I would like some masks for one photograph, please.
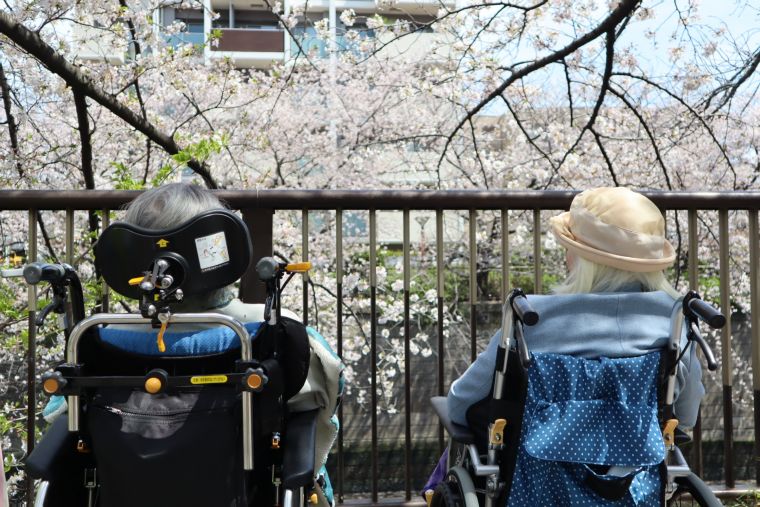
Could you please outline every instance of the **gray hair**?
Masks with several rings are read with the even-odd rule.
[[[224,209],[225,207],[213,193],[199,186],[180,183],[172,183],[144,192],[129,204],[123,220],[128,223],[149,229],[165,229],[178,226],[188,221],[200,213],[212,209]]]
[[[172,228],[183,224],[202,212],[214,209],[226,209],[220,200],[210,191],[198,186],[182,183],[173,183],[145,191],[129,204],[123,221],[143,228],[155,230]],[[234,296],[227,286],[219,289],[212,290],[201,296],[187,297],[181,303],[174,306],[175,311],[186,312],[202,311],[221,307],[229,303]]]

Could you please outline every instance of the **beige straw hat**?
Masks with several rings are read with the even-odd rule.
[[[650,272],[664,270],[675,261],[675,249],[665,237],[665,222],[660,210],[645,196],[623,187],[602,187],[582,192],[573,199],[570,210],[550,219],[552,231],[560,243],[570,251],[590,261],[623,270],[638,272]]]

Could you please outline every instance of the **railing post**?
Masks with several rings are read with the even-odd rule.
[[[36,286],[28,284],[28,333],[27,356],[27,403],[26,426],[27,434],[26,441],[27,447],[26,451],[28,456],[34,448],[35,443],[36,415],[36,334],[37,328],[35,323],[37,306],[37,295]],[[30,209],[28,216],[28,248],[27,257],[29,262],[37,262],[37,210]],[[34,480],[26,473],[26,489],[27,505],[32,505],[34,498]]]
[[[541,237],[541,209],[533,209],[533,225],[534,273],[534,294],[540,294],[543,292],[542,281],[543,276],[541,262],[542,258]]]
[[[445,393],[444,390],[445,380],[444,357],[444,293],[445,287],[444,266],[443,214],[442,210],[436,210],[436,274],[437,302],[437,338],[438,364],[437,379],[438,383],[437,394],[442,397]],[[443,426],[439,421],[439,451],[442,453],[445,447]]]
[[[105,280],[101,278],[102,286],[102,301],[101,305],[102,311],[108,313],[110,309],[109,307],[110,293],[109,288]],[[110,211],[107,209],[103,209],[102,211],[101,230],[101,234],[110,224]]]
[[[720,254],[719,265],[721,310],[726,318],[726,324],[722,330],[721,343],[722,355],[721,353],[722,369],[724,437],[724,466],[726,487],[730,489],[735,487],[734,472],[733,425],[733,414],[732,391],[733,363],[731,355],[731,344],[732,332],[730,299],[729,286],[730,288],[728,210],[719,210],[719,244]]]
[[[407,208],[403,213],[403,274],[404,296],[404,386],[405,412],[405,436],[404,443],[405,465],[405,499],[410,502],[412,485],[411,472],[411,392],[411,361],[410,342],[411,338],[410,319],[410,288],[411,272],[410,249],[410,212]]]
[[[336,228],[336,278],[337,300],[337,318],[336,327],[337,353],[339,357],[343,357],[343,212],[339,208],[336,212],[335,224]],[[344,432],[343,403],[340,403],[338,410],[339,425],[338,440],[338,464],[337,471],[338,475],[337,492],[337,503],[341,505],[344,501],[344,483],[345,479],[344,468],[343,434]]]
[[[698,218],[696,209],[690,209],[688,213],[688,269],[689,289],[699,291],[698,274]],[[701,477],[703,476],[703,462],[702,441],[701,418],[701,409],[698,409],[697,419],[693,431],[692,458],[691,465],[696,474]]]
[[[242,209],[243,220],[247,226],[252,239],[253,253],[251,264],[241,278],[239,297],[244,303],[264,303],[266,298],[266,287],[259,281],[255,271],[255,266],[260,258],[273,255],[273,227],[274,209]]]
[[[501,209],[501,250],[502,272],[502,302],[506,300],[510,285],[510,265],[509,242],[509,212],[507,208]]]
[[[308,261],[309,257],[309,211],[305,208],[302,212],[302,258],[295,261]],[[309,311],[309,273],[305,272],[302,276],[302,320],[304,325],[308,325]]]
[[[373,503],[378,503],[378,442],[377,419],[377,313],[376,305],[377,285],[377,274],[376,270],[377,264],[376,237],[376,210],[372,209],[369,212],[369,251],[370,301],[370,333],[371,377],[371,480],[372,487],[371,498]]]
[[[478,298],[477,291],[477,242],[476,238],[477,224],[477,210],[471,209],[469,213],[469,276],[470,320],[470,334],[471,354],[470,361],[474,363],[477,353],[477,302]]]
[[[751,348],[753,383],[754,413],[754,448],[755,482],[760,487],[760,285],[758,263],[760,261],[758,253],[758,242],[759,238],[758,229],[758,210],[749,210],[749,219],[750,284],[751,310]]]

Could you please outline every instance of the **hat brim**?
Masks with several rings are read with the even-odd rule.
[[[623,256],[603,251],[578,241],[573,236],[569,226],[570,212],[565,212],[550,219],[551,230],[559,242],[567,249],[592,262],[623,270],[635,272],[652,272],[665,270],[672,265],[676,258],[675,250],[668,240],[664,239],[663,257],[655,259],[647,259]]]

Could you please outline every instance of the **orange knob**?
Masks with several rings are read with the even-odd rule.
[[[151,394],[155,394],[159,392],[163,387],[162,383],[160,379],[155,377],[149,377],[145,382],[145,391]]]
[[[255,373],[249,375],[246,382],[249,388],[254,389],[259,389],[261,386],[263,381],[261,376]]]
[[[54,378],[47,378],[43,383],[43,389],[47,394],[51,395],[55,393],[59,390],[59,382]]]

